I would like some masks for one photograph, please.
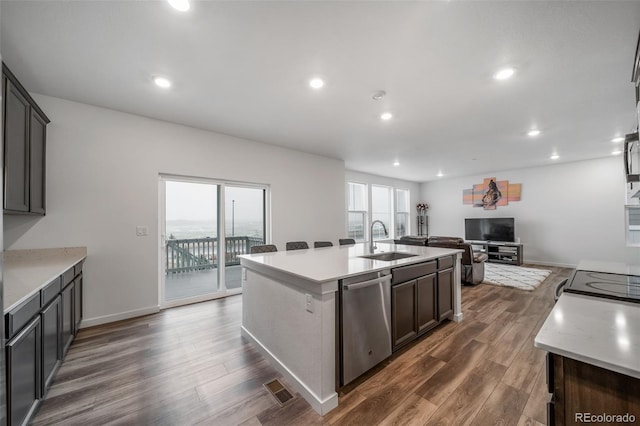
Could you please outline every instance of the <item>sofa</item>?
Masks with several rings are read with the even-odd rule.
[[[398,244],[405,244],[457,249],[463,250],[461,258],[461,280],[464,284],[473,285],[481,283],[484,279],[484,264],[488,258],[487,254],[483,253],[475,253],[471,244],[465,242],[463,238],[455,237],[431,236],[433,237],[413,236],[405,236],[395,241]]]

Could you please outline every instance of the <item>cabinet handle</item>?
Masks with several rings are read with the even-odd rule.
[[[392,275],[387,275],[385,276],[366,281],[362,282],[345,285],[343,287],[344,290],[354,290],[363,288],[379,284],[391,280]]]

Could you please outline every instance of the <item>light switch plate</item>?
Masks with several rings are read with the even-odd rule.
[[[136,236],[147,236],[148,234],[148,227],[146,226],[136,226]]]

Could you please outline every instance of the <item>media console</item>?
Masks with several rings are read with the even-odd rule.
[[[488,254],[488,262],[520,265],[523,263],[523,245],[520,243],[494,242],[478,241],[468,241],[473,247],[474,251]]]

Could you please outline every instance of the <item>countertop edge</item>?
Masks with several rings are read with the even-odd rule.
[[[268,265],[251,258],[251,255],[245,255],[237,256],[240,258],[241,266],[247,266],[246,263],[249,263],[266,267],[315,283],[320,284],[357,276],[369,273],[382,271],[388,269],[405,266],[437,259],[442,257],[459,253],[463,253],[463,250],[458,249],[438,248],[449,252],[445,254],[431,255],[419,255],[412,257],[401,259],[398,261],[390,262],[386,262],[387,264],[378,265],[374,266],[367,270],[329,278],[321,280],[317,280],[313,278],[304,275],[271,265]],[[383,261],[375,261],[379,262]]]
[[[534,342],[534,347],[543,350],[578,361],[619,373],[636,378],[640,379],[640,371],[627,368],[617,364],[612,364],[600,359],[598,359],[586,356],[570,351],[540,342],[535,337]]]

